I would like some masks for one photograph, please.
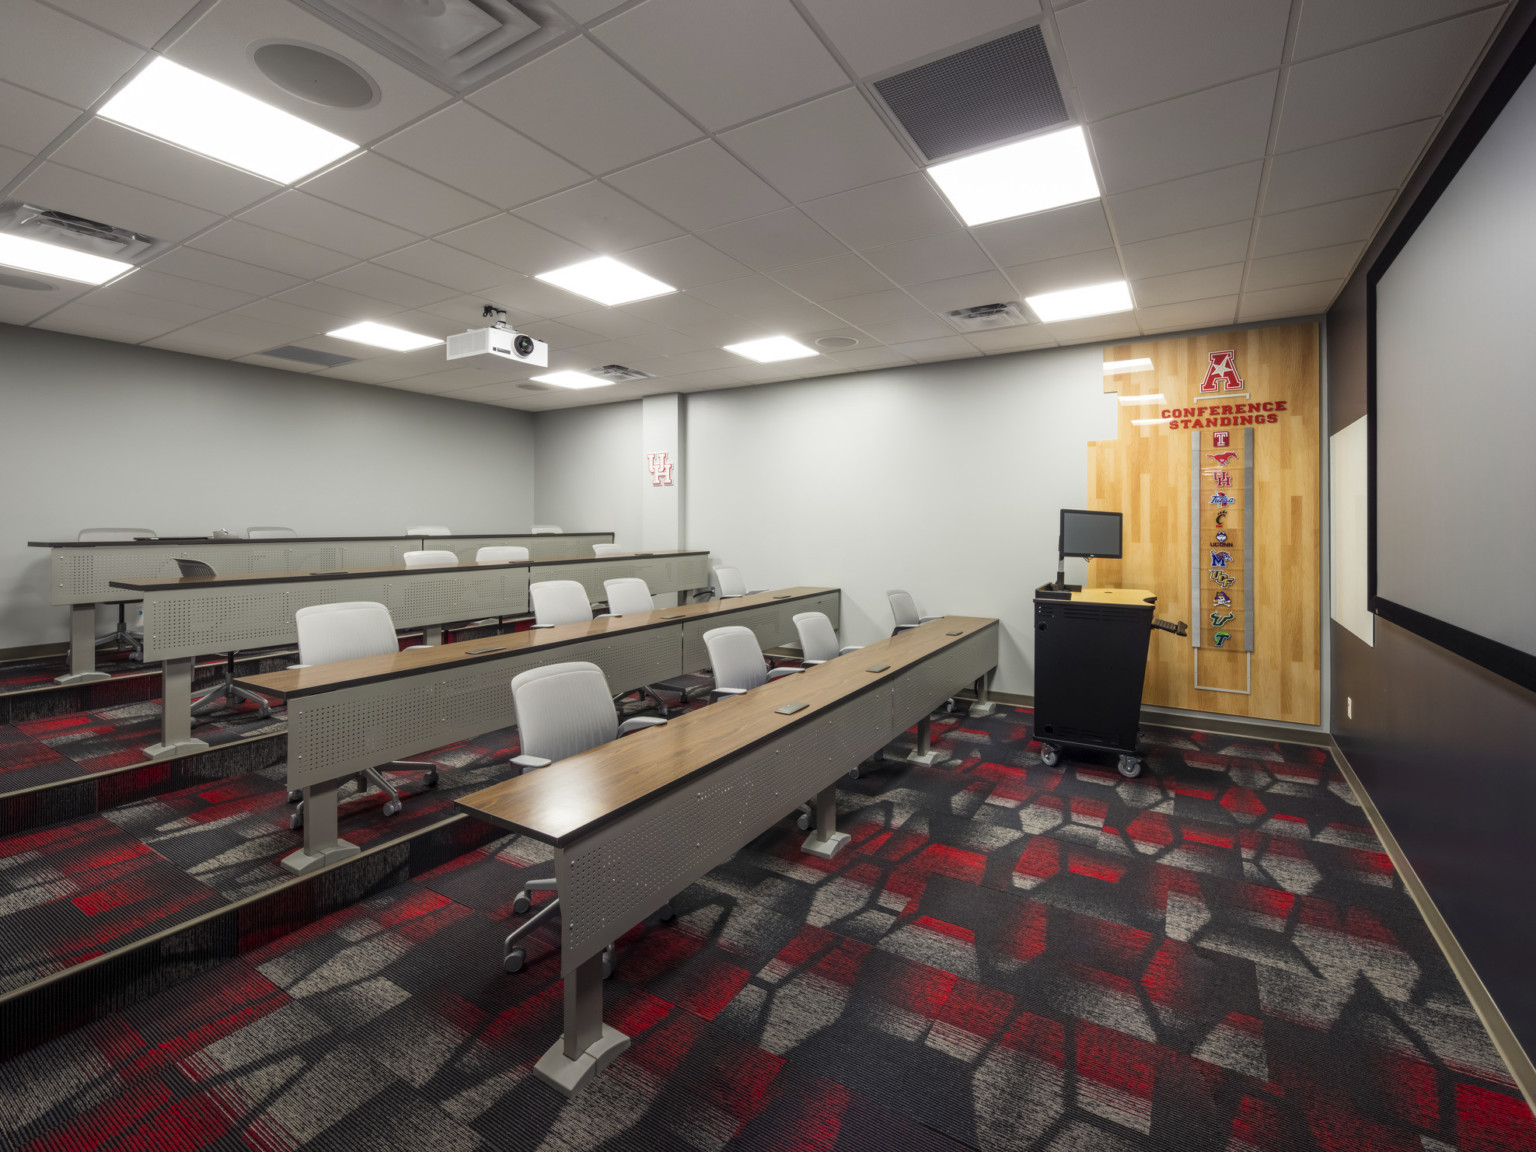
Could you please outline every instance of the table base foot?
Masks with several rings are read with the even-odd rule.
[[[108,673],[97,671],[87,671],[83,672],[73,672],[55,677],[54,682],[63,685],[79,684],[103,681],[111,678]]]
[[[939,750],[930,750],[922,753],[915,750],[906,756],[906,762],[927,766],[932,766],[942,761],[946,756]]]
[[[995,702],[988,701],[986,702],[975,702],[970,705],[968,715],[973,718],[979,718],[994,715],[997,706]]]
[[[312,852],[303,847],[281,860],[281,864],[286,870],[299,875],[307,874],[359,854],[361,850],[358,846],[345,841],[338,841],[331,845]]]
[[[210,745],[205,741],[193,738],[182,740],[157,743],[144,748],[143,753],[149,761],[157,761],[187,755],[207,749]]]
[[[537,1077],[569,1098],[580,1091],[614,1059],[631,1046],[630,1038],[609,1025],[603,1024],[601,1037],[573,1060],[564,1055],[564,1037],[559,1038],[534,1065],[534,1072]]]
[[[824,838],[817,832],[813,831],[802,844],[802,851],[821,858],[829,859],[835,856],[851,842],[851,835],[836,830]]]

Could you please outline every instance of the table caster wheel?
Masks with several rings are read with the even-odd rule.
[[[1060,758],[1060,754],[1059,749],[1048,744],[1042,744],[1040,754],[1042,762],[1046,767],[1054,767],[1058,765]]]
[[[398,799],[394,799],[387,802],[383,807],[383,813],[386,817],[398,814],[402,809],[402,803]]]
[[[440,784],[439,775],[435,770],[428,773],[424,782],[426,787],[431,788],[436,788]]]
[[[1119,759],[1117,767],[1120,774],[1124,777],[1130,779],[1138,777],[1141,773],[1143,768],[1143,762],[1137,757],[1122,755]]]
[[[669,922],[675,920],[676,914],[674,907],[669,903],[662,906],[658,913],[658,918],[660,922]]]
[[[503,965],[505,973],[516,973],[522,970],[526,960],[526,954],[524,948],[518,947],[511,950],[505,955]]]
[[[297,803],[301,801],[303,797],[301,788],[288,791],[287,798],[287,803]]]
[[[801,814],[796,821],[797,828],[803,832],[809,832],[811,825],[811,817],[807,814]]]
[[[848,779],[853,780],[859,779],[861,774],[859,767],[853,767],[847,774]]]
[[[526,892],[519,892],[514,899],[512,907],[514,914],[521,915],[527,912],[531,906],[531,901]]]

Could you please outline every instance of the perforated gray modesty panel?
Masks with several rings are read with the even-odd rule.
[[[433,537],[430,545],[455,552],[461,563],[473,562],[477,551],[480,547],[512,545],[526,547],[531,560],[567,557],[589,553],[592,544],[613,541],[613,533],[593,533],[565,535],[513,535],[490,537]]]
[[[944,652],[916,666],[896,681],[893,704],[895,726],[889,735],[894,736],[904,731],[913,723],[930,712],[958,689],[968,685],[997,664],[998,629],[994,626],[965,638]]]

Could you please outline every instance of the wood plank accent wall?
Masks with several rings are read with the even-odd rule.
[[[1143,699],[1149,705],[1310,724],[1321,723],[1321,540],[1319,339],[1317,325],[1308,323],[1105,346],[1105,362],[1149,357],[1154,371],[1105,377],[1105,391],[1133,395],[1162,393],[1167,401],[1150,407],[1121,405],[1117,439],[1088,443],[1088,507],[1124,513],[1124,559],[1090,561],[1089,584],[1148,588],[1158,596],[1158,616],[1193,621],[1206,604],[1191,604],[1191,431],[1162,425],[1134,426],[1130,420],[1158,416],[1165,409],[1193,407],[1212,352],[1236,348],[1236,365],[1249,395],[1225,402],[1286,401],[1286,415],[1254,430],[1254,586],[1255,638],[1249,686],[1248,653],[1204,648],[1199,653],[1199,689],[1196,685],[1195,651],[1188,640],[1158,633],[1153,635]]]

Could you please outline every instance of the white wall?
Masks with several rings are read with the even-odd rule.
[[[204,534],[218,527],[240,532],[252,524],[286,524],[304,535],[402,534],[408,523],[442,523],[462,532],[526,531],[532,520],[534,468],[531,419],[520,412],[401,391],[0,324],[0,490],[5,493],[4,533],[0,535],[0,649],[65,640],[67,609],[48,604],[48,551],[25,547],[28,540],[72,539],[82,526],[143,525],[163,534]]]
[[[616,544],[639,549],[642,544],[642,479],[645,475],[642,442],[642,403],[634,401],[545,412],[535,416],[535,460],[536,517],[539,522],[556,524],[569,531],[614,531]]]

